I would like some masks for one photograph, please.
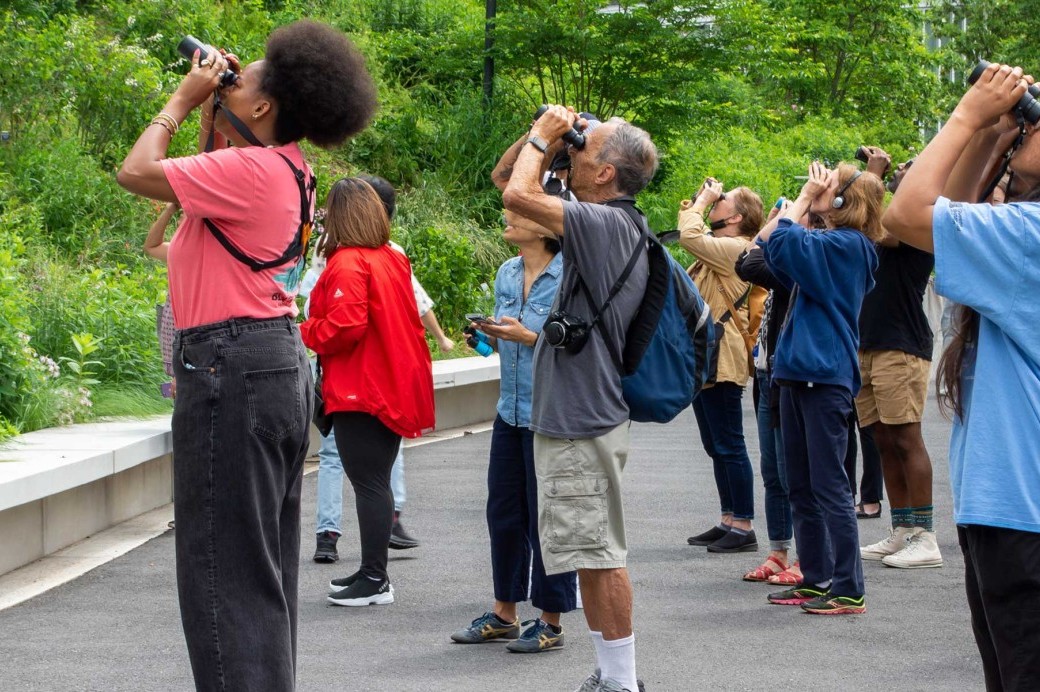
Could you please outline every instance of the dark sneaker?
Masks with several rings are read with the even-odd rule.
[[[477,618],[467,627],[451,634],[451,639],[458,643],[469,644],[480,643],[497,639],[516,639],[520,634],[519,619],[515,620],[511,623],[505,623],[493,612],[489,611]]]
[[[600,682],[599,687],[593,688],[599,692],[637,692],[624,687],[623,687],[613,679],[605,679]],[[638,692],[645,692],[645,687],[642,680],[637,680],[637,686]]]
[[[319,563],[333,563],[338,561],[337,543],[339,535],[330,531],[326,531],[317,534],[316,549],[313,560]]]
[[[824,590],[809,586],[800,586],[778,592],[771,593],[767,597],[769,603],[781,605],[801,605],[811,600],[824,598],[828,593]]]
[[[392,528],[391,536],[389,542],[389,549],[400,550],[414,548],[420,545],[419,541],[409,535],[405,530],[399,519],[395,519]]]
[[[506,649],[516,653],[536,653],[552,649],[562,648],[564,644],[564,638],[561,627],[559,632],[554,631],[550,625],[539,618],[524,622],[523,626],[531,625],[522,633],[518,639],[507,644]]]
[[[750,530],[746,535],[742,535],[734,531],[730,531],[716,541],[707,546],[707,551],[715,553],[728,553],[753,552],[758,550],[758,545],[756,536],[754,530]]]
[[[330,594],[337,591],[343,590],[353,584],[361,575],[360,570],[346,577],[334,579],[329,582]]]
[[[865,600],[863,596],[856,598],[841,596],[826,596],[810,600],[800,605],[806,613],[832,615],[861,614],[866,611]]]
[[[708,546],[730,533],[728,530],[721,529],[717,525],[707,531],[687,539],[688,544],[694,546]]]
[[[599,689],[600,683],[600,676],[601,672],[599,668],[596,668],[595,671],[586,678],[581,685],[575,692],[595,692]]]
[[[349,586],[328,596],[327,600],[334,605],[347,606],[361,606],[390,604],[394,602],[394,594],[392,586],[388,580],[376,581],[363,577],[359,577]]]

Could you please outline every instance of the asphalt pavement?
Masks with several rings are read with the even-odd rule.
[[[942,569],[896,570],[872,562],[865,565],[868,612],[862,616],[822,617],[765,602],[770,586],[742,582],[742,573],[762,562],[767,552],[762,490],[756,467],[758,554],[717,555],[686,545],[686,538],[717,521],[718,504],[711,463],[701,448],[692,411],[667,425],[634,425],[624,488],[630,548],[629,567],[634,587],[637,669],[649,692],[688,690],[983,690],[983,681],[964,594],[963,564],[953,524],[947,461],[949,426],[930,399],[923,428],[934,468],[937,534],[946,564]],[[312,562],[316,473],[305,477],[299,616],[298,689],[396,691],[573,690],[593,667],[593,652],[580,611],[565,615],[566,647],[536,655],[509,654],[501,643],[458,645],[448,635],[491,607],[490,559],[484,514],[489,431],[406,450],[408,502],[402,521],[423,544],[411,551],[391,551],[390,571],[397,601],[393,605],[352,608],[332,607],[324,601],[328,579],[354,572],[359,559],[352,496],[347,490],[340,563],[322,566]],[[0,613],[0,691],[190,690],[192,682],[176,601],[173,533],[167,533],[74,581]],[[882,519],[859,521],[862,544],[883,538],[888,526],[888,503]],[[757,468],[757,438],[749,402],[745,401],[745,437]],[[536,612],[525,603],[520,618],[533,618]]]

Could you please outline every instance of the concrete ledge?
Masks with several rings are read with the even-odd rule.
[[[172,501],[172,438],[169,415],[145,420],[129,420],[69,426],[28,433],[0,446],[0,575],[71,545],[86,537]],[[474,425],[493,419],[499,392],[499,362],[496,354],[488,358],[476,357],[435,362],[433,366],[437,427],[440,431]],[[312,452],[316,452],[320,440],[311,425]]]

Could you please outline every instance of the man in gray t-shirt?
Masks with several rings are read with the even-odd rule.
[[[597,656],[596,671],[585,681],[580,690],[637,690],[631,610],[632,590],[626,567],[627,546],[621,497],[621,479],[628,452],[628,408],[623,399],[619,371],[606,339],[618,355],[624,350],[625,335],[645,293],[648,271],[646,254],[639,230],[624,209],[603,203],[637,194],[647,185],[657,168],[657,152],[647,133],[618,118],[587,131],[584,149],[570,148],[572,167],[568,188],[578,201],[565,201],[544,192],[539,181],[546,149],[573,127],[585,124],[572,110],[553,105],[533,125],[526,143],[520,150],[503,195],[504,206],[546,228],[562,241],[563,273],[553,308],[590,322],[637,248],[641,254],[629,276],[600,319],[606,329],[593,328],[582,351],[572,354],[548,344],[544,329],[535,348],[532,419],[541,549],[547,575],[578,570],[585,613]],[[587,287],[593,306],[579,284],[579,276]]]

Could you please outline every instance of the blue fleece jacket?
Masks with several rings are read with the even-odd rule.
[[[859,343],[858,320],[863,298],[874,286],[873,274],[879,262],[871,240],[853,229],[809,230],[787,219],[782,219],[766,243],[761,243],[767,265],[777,278],[794,291],[791,308],[778,340],[772,377],[782,380],[838,385],[848,388],[855,397],[861,385],[857,354]]]

